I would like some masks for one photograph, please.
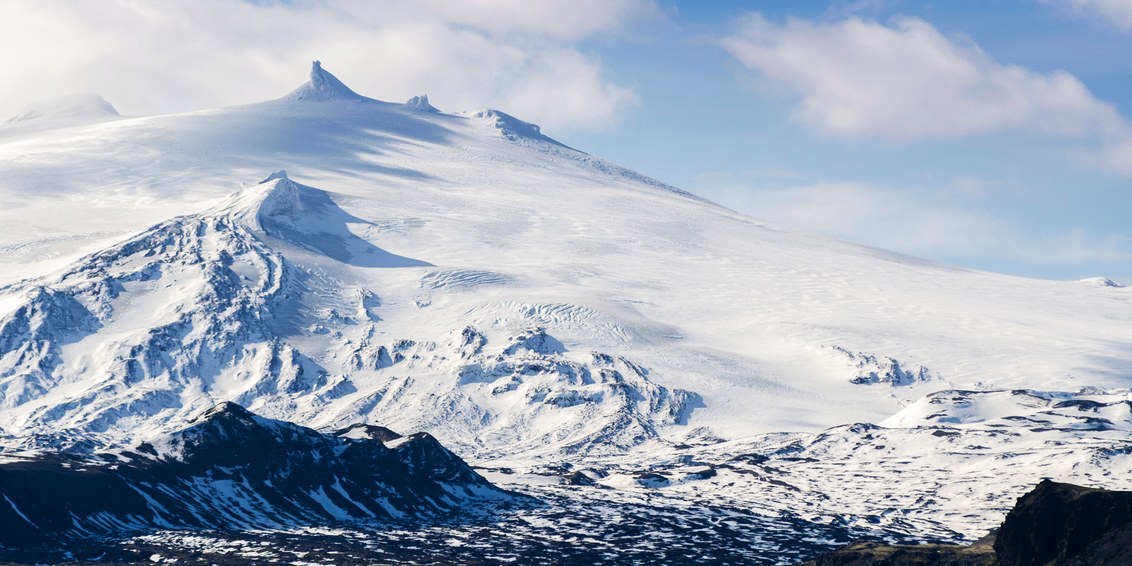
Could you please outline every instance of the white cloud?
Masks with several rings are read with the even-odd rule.
[[[824,132],[845,136],[873,136],[899,139],[944,138],[1009,131],[1039,132],[1054,136],[1086,137],[1123,130],[1125,122],[1111,106],[1095,98],[1079,80],[1066,72],[1040,73],[994,60],[969,40],[944,36],[928,22],[913,18],[897,18],[887,25],[854,17],[831,23],[817,23],[792,18],[775,24],[756,14],[745,17],[738,33],[721,41],[722,46],[741,64],[775,86],[784,87],[801,98],[796,111],[801,119]]]
[[[842,239],[917,256],[963,262],[967,264],[1013,262],[1035,265],[1106,263],[1122,265],[1132,259],[1132,243],[1118,235],[1095,235],[1080,227],[1050,233],[1038,234],[980,210],[946,202],[922,190],[902,190],[863,183],[817,183],[770,189],[754,189],[738,186],[698,191],[703,195],[761,218],[797,229],[821,233]],[[971,178],[956,179],[960,185],[971,183]]]
[[[427,91],[437,106],[451,111],[492,105],[543,125],[549,131],[605,128],[636,101],[633,90],[609,78],[599,59],[581,52],[574,43],[597,34],[612,33],[659,14],[652,0],[553,0],[538,2],[515,0],[420,1],[368,0],[265,2],[254,3],[225,0],[175,0],[76,2],[60,0],[0,0],[0,65],[6,76],[0,91],[0,120],[33,101],[80,91],[98,92],[126,113],[153,114],[278,98],[305,80],[310,60],[319,59],[357,92],[395,102]]]
[[[1057,6],[1079,16],[1089,18],[1106,27],[1113,27],[1123,31],[1132,31],[1132,3],[1128,0],[1042,0],[1047,4]]]
[[[551,37],[561,40],[575,40],[595,33],[620,30],[629,20],[658,15],[659,11],[651,2],[640,0],[541,0],[534,2],[526,0],[419,0],[412,2],[349,0],[350,12],[370,16],[371,23],[378,25],[392,18],[404,21],[418,21],[422,19],[434,19],[454,26],[468,26],[495,34],[525,34],[540,37]]]

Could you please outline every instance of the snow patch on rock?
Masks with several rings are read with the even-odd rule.
[[[900,386],[906,386],[934,379],[931,371],[925,367],[903,364],[894,358],[861,352],[854,352],[842,347],[834,345],[828,348],[835,353],[849,366],[851,374],[849,378],[851,383],[862,385],[887,384],[895,387]]]

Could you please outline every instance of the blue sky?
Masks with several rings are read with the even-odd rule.
[[[917,18],[951,41],[975,46],[993,61],[1042,74],[1064,71],[1077,78],[1092,96],[1126,117],[1131,110],[1132,35],[1110,19],[1066,3],[1030,1],[952,1],[944,2],[679,2],[665,5],[667,20],[632,40],[596,41],[586,46],[599,52],[612,75],[634,85],[641,101],[613,131],[572,135],[570,142],[758,217],[949,263],[1028,276],[1069,279],[1103,275],[1132,284],[1132,186],[1128,174],[1094,162],[1103,140],[1087,130],[1102,127],[1083,118],[1085,132],[1064,135],[1030,130],[1024,125],[953,134],[903,136],[883,131],[838,135],[797,117],[801,93],[742,65],[718,41],[739,34],[741,19],[756,11],[775,28],[794,18],[815,25],[838,26],[853,18],[891,30],[901,18]]]
[[[359,93],[394,102],[425,91],[443,111],[493,106],[544,126],[544,131],[564,142],[769,221],[958,265],[1028,276],[1064,279],[1104,276],[1132,285],[1132,118],[1132,0],[834,0],[830,1],[516,0],[367,0],[305,0],[244,2],[227,0],[74,3],[64,0],[0,0],[0,62],[9,77],[0,88],[0,113],[13,114],[28,102],[78,91],[98,92],[128,115],[157,114],[277,98],[303,80],[308,61],[317,58]]]

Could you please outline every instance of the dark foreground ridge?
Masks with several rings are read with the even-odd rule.
[[[495,487],[426,433],[400,437],[377,426],[360,435],[355,427],[329,435],[294,424],[261,417],[228,402],[203,413],[185,429],[121,453],[93,457],[56,453],[0,463],[0,559],[17,559],[52,549],[73,548],[103,540],[165,529],[227,531],[369,524],[400,524],[474,516],[502,504],[519,502],[520,497]]]
[[[1038,566],[1054,564],[1060,566],[1132,565],[1132,492],[1101,490],[1054,482],[1047,479],[1042,481],[1035,489],[1020,498],[997,531],[970,546],[927,545],[907,546],[888,546],[877,543],[859,542],[820,556],[805,565],[820,566]]]

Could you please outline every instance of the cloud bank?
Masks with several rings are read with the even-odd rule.
[[[1013,131],[1074,138],[1116,133],[1124,128],[1124,121],[1113,107],[1095,98],[1080,80],[1065,72],[1042,73],[998,62],[969,40],[945,36],[928,22],[903,16],[885,24],[853,17],[839,21],[818,23],[792,18],[776,24],[756,13],[742,19],[737,33],[721,40],[721,45],[744,67],[756,73],[761,79],[798,97],[797,116],[804,122],[829,135],[899,139],[935,139]]]
[[[326,2],[318,0],[243,2],[228,0],[173,0],[78,2],[59,0],[0,0],[0,68],[5,69],[5,85],[0,91],[0,114],[8,116],[30,102],[80,91],[98,92],[127,114],[157,114],[278,98],[305,80],[310,60],[320,59],[357,92],[395,102],[426,91],[439,107],[452,111],[493,105],[554,130],[599,130],[611,124],[637,100],[634,90],[609,77],[600,60],[580,49],[577,43],[660,16],[652,0],[481,0],[404,2],[384,0]]]

